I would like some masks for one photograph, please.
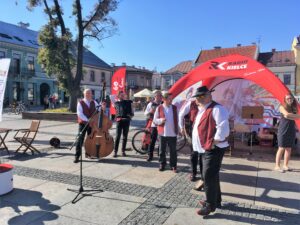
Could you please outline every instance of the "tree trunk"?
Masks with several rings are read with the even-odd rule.
[[[77,100],[80,96],[80,89],[72,89],[71,91],[70,89],[69,105],[69,110],[72,112],[76,112],[77,110]]]

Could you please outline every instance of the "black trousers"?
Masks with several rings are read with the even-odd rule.
[[[214,208],[219,204],[220,204],[222,200],[221,197],[221,191],[220,186],[219,173],[224,153],[227,148],[221,148],[214,146],[213,150],[207,151],[203,154],[203,168],[204,188],[206,196],[206,201],[210,204],[212,208]]]
[[[200,176],[201,180],[203,180],[203,164],[202,159],[203,153],[200,153],[196,151],[193,151],[192,145],[191,148],[191,156],[190,154],[191,164],[192,173],[195,177],[197,174],[197,167],[199,162]]]
[[[123,134],[122,151],[123,152],[125,152],[127,142],[128,132],[129,132],[130,120],[121,120],[116,122],[116,137],[115,146],[114,150],[116,154],[118,152],[119,144],[122,132]]]
[[[78,135],[80,135],[77,142],[76,146],[76,150],[75,157],[78,158],[79,158],[82,152],[82,146],[87,132],[89,135],[91,131],[91,129],[88,124],[86,128],[85,125],[87,124],[79,124],[78,133]],[[81,136],[80,134],[81,132]]]
[[[152,127],[151,130],[151,142],[148,148],[148,152],[149,156],[153,156],[154,146],[155,148],[155,142],[156,144],[158,134],[157,127]]]
[[[166,150],[167,146],[169,146],[170,152],[170,167],[176,167],[177,165],[177,152],[176,147],[177,137],[169,137],[159,136],[160,143],[159,144],[160,153],[159,156],[159,161],[162,165],[166,165]]]

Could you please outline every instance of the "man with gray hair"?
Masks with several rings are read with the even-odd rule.
[[[80,156],[82,153],[82,147],[86,133],[90,133],[90,128],[88,124],[87,124],[89,120],[96,112],[99,106],[98,104],[93,98],[91,89],[86,89],[84,91],[83,90],[84,98],[79,101],[78,100],[77,109],[77,115],[79,127],[78,132],[78,138],[76,146],[76,150],[74,163],[78,163],[79,161]],[[104,101],[101,105],[102,109],[105,110],[106,105]]]
[[[149,103],[148,104],[144,113],[147,117],[147,126],[151,127],[151,141],[149,146],[148,147],[148,156],[147,160],[148,162],[152,161],[153,157],[153,154],[155,143],[157,139],[158,134],[157,130],[157,126],[153,121],[153,119],[154,113],[158,105],[159,106],[162,102],[162,95],[161,91],[157,90],[154,93],[154,101],[153,101]]]

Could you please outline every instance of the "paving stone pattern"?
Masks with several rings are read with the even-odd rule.
[[[146,201],[144,202],[121,222],[120,225],[131,224],[163,224],[173,212],[177,208],[191,208],[191,211],[200,206],[198,203],[202,196],[191,193],[191,190],[194,184],[188,180],[188,168],[185,168],[161,188],[156,188],[140,185],[85,176],[83,178],[83,186],[88,188],[99,189],[112,192],[146,198]],[[226,218],[230,220],[245,222],[253,224],[265,224],[263,225],[274,224],[280,225],[287,224],[300,224],[300,218],[299,213],[271,208],[261,207],[251,204],[247,204],[235,202],[223,202],[222,209],[217,209],[216,213],[211,216],[213,218]],[[15,174],[22,176],[63,183],[78,186],[79,182],[79,176],[77,175],[24,167],[15,166]]]

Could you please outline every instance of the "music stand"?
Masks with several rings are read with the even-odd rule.
[[[253,123],[254,118],[255,119],[261,119],[263,118],[263,114],[264,110],[263,106],[243,106],[242,109],[242,118],[245,119],[251,119],[250,125],[248,122],[247,124],[251,126],[250,133],[250,150],[249,154],[252,155],[253,139],[253,125],[257,125]]]

